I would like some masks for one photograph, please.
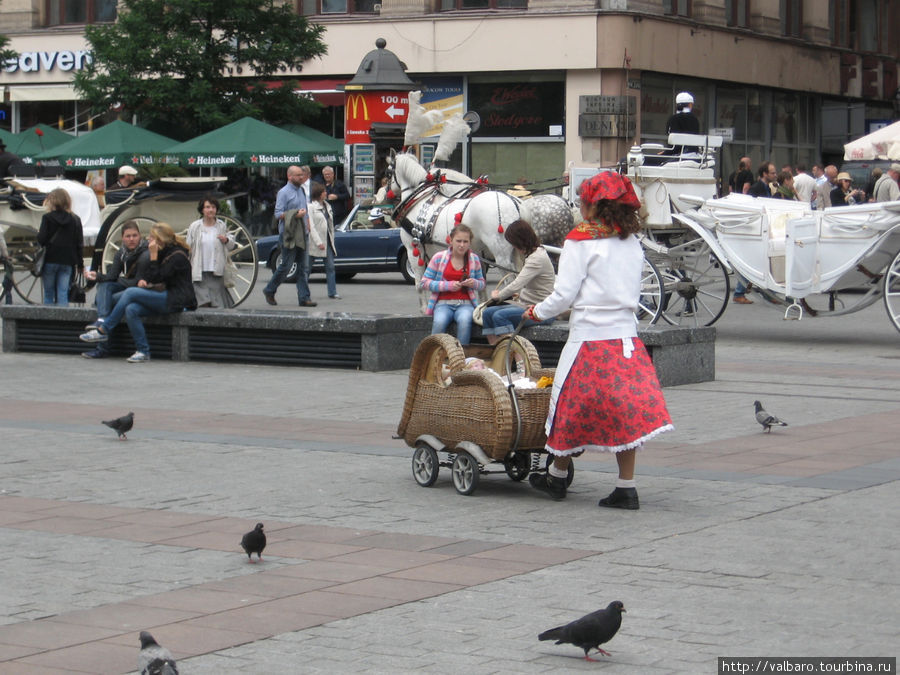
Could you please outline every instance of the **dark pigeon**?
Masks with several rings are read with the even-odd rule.
[[[556,644],[570,643],[583,649],[585,654],[585,661],[596,661],[589,656],[589,652],[592,648],[609,657],[610,653],[600,648],[600,645],[610,641],[621,627],[622,613],[626,611],[621,601],[613,601],[604,609],[596,611],[568,624],[545,631],[538,636],[539,640],[556,640]]]
[[[261,562],[261,554],[266,546],[266,536],[263,530],[264,526],[263,523],[258,523],[253,530],[243,535],[241,545],[247,554],[250,562],[254,562],[252,559],[252,553],[256,553]]]
[[[116,431],[120,440],[127,440],[126,432],[130,431],[132,429],[134,421],[134,412],[130,412],[126,415],[113,420],[102,421],[102,423]]]
[[[149,632],[143,630],[140,634],[141,647],[138,658],[138,670],[141,675],[178,675],[176,663],[171,653],[167,648],[160,646]]]
[[[757,400],[754,402],[755,410],[755,416],[758,423],[762,425],[767,433],[770,432],[771,426],[788,426],[788,424],[763,409],[761,402]]]

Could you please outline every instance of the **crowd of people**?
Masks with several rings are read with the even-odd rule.
[[[126,221],[122,227],[121,245],[106,271],[83,270],[83,237],[80,219],[71,211],[71,202],[66,191],[58,188],[49,194],[37,242],[46,249],[43,283],[45,304],[68,305],[68,290],[76,270],[84,273],[86,280],[97,283],[96,303],[97,318],[86,327],[80,339],[95,346],[81,355],[93,359],[108,357],[110,336],[124,318],[137,351],[127,360],[133,364],[150,360],[150,347],[142,321],[143,317],[207,307],[228,309],[234,305],[230,290],[236,270],[229,253],[238,245],[224,220],[218,216],[222,205],[214,195],[205,195],[196,206],[199,217],[189,225],[184,239],[168,223],[156,222],[145,242],[136,221]],[[334,225],[339,212],[346,214],[350,194],[344,184],[335,178],[334,170],[327,166],[318,180],[312,180],[309,166],[290,166],[287,171],[287,184],[277,193],[275,211],[281,237],[282,259],[264,293],[269,304],[275,304],[274,294],[293,262],[298,261],[297,285],[299,306],[310,307],[317,305],[310,297],[308,281],[310,257],[324,258],[329,298],[340,300],[336,287]],[[137,172],[130,166],[120,168],[118,181],[106,189],[126,189],[136,185]]]

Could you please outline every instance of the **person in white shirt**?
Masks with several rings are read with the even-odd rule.
[[[794,190],[797,196],[797,199],[805,204],[809,205],[811,202],[816,189],[816,180],[806,172],[806,165],[799,162],[796,168],[797,173],[794,177]]]
[[[611,171],[601,172],[580,185],[581,214],[585,220],[567,235],[558,267],[559,271],[552,295],[526,310],[525,316],[535,321],[555,317],[571,307],[568,339],[557,366],[546,425],[548,438],[545,449],[555,458],[547,473],[530,475],[532,486],[557,500],[565,498],[570,457],[585,451],[614,452],[620,474],[614,491],[599,502],[599,506],[634,510],[640,508],[634,478],[636,451],[646,440],[673,428],[653,365],[638,335],[635,314],[639,302],[644,255],[636,235],[641,226],[637,213],[641,205],[628,178]]]

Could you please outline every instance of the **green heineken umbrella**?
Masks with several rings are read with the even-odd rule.
[[[7,148],[8,151],[12,151],[10,146],[16,142],[16,134],[12,134],[11,132],[1,129],[0,130],[0,139]]]
[[[324,133],[301,124],[288,124],[280,127],[302,138],[310,144],[303,147],[311,153],[312,157],[308,163],[312,166],[334,165],[342,160],[344,149],[344,140],[336,139]]]
[[[249,117],[245,117],[237,121],[188,141],[167,148],[168,155],[177,157],[181,165],[189,168],[208,167],[247,167],[301,165],[312,163],[314,149],[310,152],[311,143],[303,137]]]
[[[175,140],[119,120],[113,122],[42,153],[36,155],[35,159],[40,161],[57,158],[64,169],[81,170],[115,168],[125,164],[147,164],[159,162],[165,150],[175,144]]]
[[[43,152],[57,147],[74,139],[74,137],[54,127],[42,123],[34,126],[13,136],[12,142],[7,142],[8,150],[18,155],[24,163],[31,164],[35,162],[35,156]],[[51,161],[44,161],[40,164],[56,164]]]

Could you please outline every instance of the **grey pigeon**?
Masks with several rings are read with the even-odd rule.
[[[141,648],[138,657],[138,670],[141,675],[178,675],[176,663],[171,653],[167,648],[160,646],[149,632],[143,630],[140,634]]]
[[[613,601],[606,608],[589,614],[568,624],[545,631],[538,636],[539,640],[556,640],[556,644],[570,643],[583,649],[585,654],[585,661],[596,661],[589,656],[589,651],[593,648],[605,656],[610,656],[610,653],[602,649],[600,645],[610,641],[620,628],[622,617],[622,613],[626,611],[621,601]]]
[[[266,536],[263,530],[264,526],[263,523],[258,523],[253,530],[243,535],[241,545],[247,554],[250,562],[254,562],[252,559],[252,553],[256,553],[261,562],[261,554],[266,546]]]
[[[755,416],[758,423],[762,425],[767,433],[770,432],[771,426],[788,426],[788,424],[763,409],[762,404],[758,400],[754,402],[755,410]]]
[[[134,421],[134,413],[130,411],[127,415],[111,420],[102,421],[102,423],[116,431],[120,440],[127,440],[126,432],[130,431],[132,429]]]

